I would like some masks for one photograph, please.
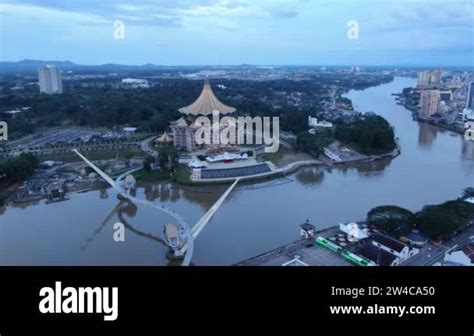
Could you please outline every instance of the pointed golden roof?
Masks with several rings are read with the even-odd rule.
[[[204,115],[204,116],[212,114],[214,110],[218,110],[220,114],[226,114],[233,113],[236,109],[228,106],[220,102],[213,92],[210,84],[208,80],[206,79],[203,89],[200,95],[195,102],[188,106],[179,109],[179,112],[189,115]]]
[[[158,142],[163,143],[168,143],[174,140],[166,133],[168,132],[164,132],[157,140]]]

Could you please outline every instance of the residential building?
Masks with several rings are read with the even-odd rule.
[[[474,82],[470,82],[468,86],[468,92],[466,102],[466,109],[469,109],[474,110]]]
[[[327,127],[329,128],[333,126],[334,125],[330,122],[326,121],[323,120],[318,122],[318,119],[310,116],[308,116],[308,125],[310,128],[321,127]]]
[[[435,114],[439,113],[439,103],[440,99],[438,90],[426,90],[421,92],[420,101],[420,110],[419,117],[422,119],[428,119]]]
[[[418,82],[417,87],[420,88],[424,88],[429,86],[430,80],[430,75],[429,71],[420,71],[422,72],[418,72],[417,76],[418,78]]]
[[[419,250],[415,248],[411,248],[407,245],[404,244],[400,241],[385,235],[379,233],[375,233],[372,237],[372,244],[398,257],[400,259],[401,263],[419,252]]]
[[[370,260],[376,264],[380,266],[396,266],[400,264],[401,260],[397,255],[388,252],[384,249],[369,243],[365,243],[361,248],[357,250],[357,254],[358,254]]]
[[[418,82],[417,87],[421,89],[426,88],[434,88],[434,87],[438,88],[441,86],[442,82],[441,77],[442,79],[442,71],[440,70],[427,71],[429,70],[425,71],[418,72]]]
[[[63,93],[63,89],[62,76],[60,69],[55,67],[54,65],[48,65],[44,68],[40,68],[38,71],[39,83],[40,89],[40,93],[53,94],[59,94]]]
[[[441,85],[442,70],[435,70],[430,72],[430,80],[429,85],[433,87],[440,87]]]

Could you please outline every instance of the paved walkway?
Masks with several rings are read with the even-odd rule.
[[[140,146],[141,150],[145,153],[153,156],[157,156],[158,154],[159,153],[152,148],[150,146],[151,141],[153,141],[156,137],[157,136],[152,136],[150,137],[145,139],[141,141],[140,142]]]

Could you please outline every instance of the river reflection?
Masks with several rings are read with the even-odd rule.
[[[463,141],[462,144],[462,158],[468,160],[474,160],[474,141]]]
[[[195,241],[193,261],[199,265],[221,265],[230,264],[274,248],[298,238],[300,224],[307,218],[320,229],[346,221],[361,220],[372,207],[387,204],[394,204],[416,211],[426,204],[433,204],[456,198],[465,187],[474,184],[474,142],[467,142],[461,135],[426,124],[413,121],[411,112],[396,104],[391,93],[401,92],[403,88],[416,85],[416,79],[396,77],[393,82],[360,91],[351,91],[345,96],[351,99],[355,108],[363,112],[375,111],[394,125],[401,148],[401,155],[395,158],[328,169],[321,167],[306,167],[289,176],[253,183],[239,184]],[[14,204],[0,212],[0,265],[168,265],[165,255],[166,248],[161,241],[163,226],[172,219],[153,208],[119,202],[113,189],[102,189],[83,193],[71,194],[69,201],[47,204],[43,201],[25,204]],[[137,197],[167,206],[181,215],[189,225],[194,225],[222,194],[227,186],[204,186],[198,187],[182,186],[169,182],[139,185],[136,191]],[[123,221],[127,228],[125,242],[118,243],[113,240],[113,223]]]
[[[428,149],[431,148],[432,145],[436,138],[438,130],[433,126],[427,123],[421,122],[419,122],[418,125],[419,130],[418,143],[420,147],[424,147]]]

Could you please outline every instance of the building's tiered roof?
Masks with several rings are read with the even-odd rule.
[[[221,114],[226,114],[233,113],[236,109],[232,107],[226,105],[220,102],[213,92],[210,84],[208,80],[206,80],[202,91],[200,95],[195,102],[188,106],[179,109],[179,113],[180,112],[184,114],[196,116],[199,115],[204,115],[204,116],[212,114],[216,109]]]
[[[173,139],[166,133],[168,132],[164,132],[156,141],[160,143],[168,143],[173,141]]]

